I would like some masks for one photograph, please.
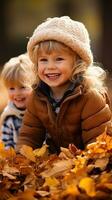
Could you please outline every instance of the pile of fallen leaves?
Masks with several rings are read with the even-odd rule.
[[[68,148],[61,148],[61,151],[59,155],[54,155],[56,154],[49,155],[47,145],[43,145],[42,148],[34,150],[28,146],[23,146],[19,155],[15,153],[14,149],[5,150],[4,145],[0,142],[0,200],[7,200],[5,199],[14,200],[73,200],[107,200],[112,199],[112,138],[104,132],[103,134],[98,137],[97,138],[96,142],[88,145],[85,151],[78,150],[74,145],[70,144]]]

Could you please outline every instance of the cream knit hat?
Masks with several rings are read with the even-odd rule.
[[[64,17],[59,17],[49,18],[44,22],[37,27],[34,32],[32,36],[29,40],[27,47],[28,52],[32,62],[36,62],[34,60],[33,52],[34,53],[35,46],[40,42],[48,40],[55,40],[65,44],[65,45],[69,47],[74,51],[85,61],[87,65],[90,65],[93,61],[93,56],[90,47],[90,41],[88,32],[84,25],[81,22],[75,21],[71,19],[67,16],[62,16]]]

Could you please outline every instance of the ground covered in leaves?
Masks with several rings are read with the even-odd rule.
[[[74,145],[70,144],[68,148],[61,148],[61,151],[59,155],[54,154],[50,155],[48,153],[47,145],[43,145],[42,148],[34,150],[30,147],[26,146],[23,146],[19,155],[15,153],[14,149],[5,150],[3,145],[4,144],[0,143],[0,200],[59,200],[108,200],[112,199],[112,138],[104,133],[98,137],[96,142],[88,145],[86,151],[81,151],[77,149]]]

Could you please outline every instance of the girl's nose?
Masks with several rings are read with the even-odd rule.
[[[50,69],[55,69],[56,65],[55,67],[55,62],[50,60],[48,63],[47,68]]]

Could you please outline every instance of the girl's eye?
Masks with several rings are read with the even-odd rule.
[[[57,60],[55,61],[61,61],[65,59],[61,57],[59,57],[55,59]]]

